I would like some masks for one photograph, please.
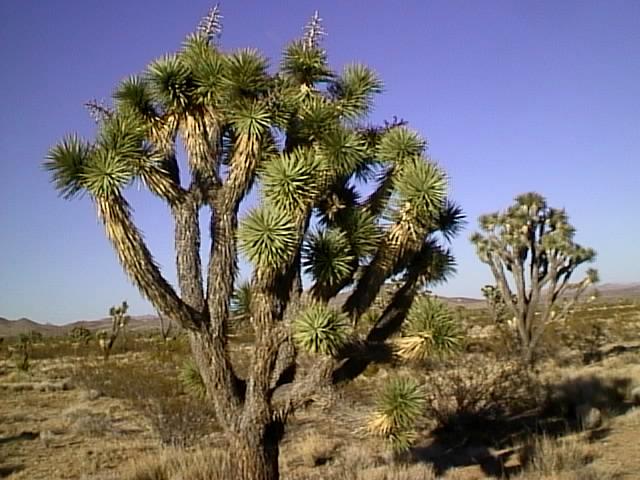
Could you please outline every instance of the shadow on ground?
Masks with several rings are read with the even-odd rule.
[[[486,476],[508,478],[518,473],[521,469],[519,458],[520,449],[533,437],[542,435],[557,438],[583,431],[581,419],[577,415],[577,407],[586,403],[601,410],[606,418],[623,414],[633,406],[625,402],[624,393],[630,383],[630,379],[600,379],[596,377],[570,379],[553,387],[552,395],[536,410],[509,416],[498,416],[489,418],[467,414],[452,416],[446,424],[433,430],[423,444],[413,448],[410,454],[411,461],[431,464],[438,477],[451,469],[469,466],[478,466]],[[605,427],[599,426],[586,432],[588,441],[596,441],[606,438],[611,431]]]

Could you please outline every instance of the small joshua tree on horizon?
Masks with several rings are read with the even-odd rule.
[[[50,150],[46,165],[58,190],[67,199],[85,192],[94,204],[123,269],[158,312],[174,320],[188,332],[194,363],[230,448],[236,478],[244,480],[276,480],[279,475],[279,447],[288,417],[319,393],[358,377],[375,358],[369,352],[383,347],[401,328],[416,295],[424,287],[449,277],[454,261],[445,242],[458,233],[463,213],[448,197],[446,173],[426,153],[426,141],[400,121],[373,127],[366,118],[383,86],[374,72],[364,65],[350,64],[340,73],[332,70],[320,41],[323,34],[320,18],[315,14],[302,37],[285,47],[279,70],[269,69],[267,60],[254,49],[223,52],[219,45],[219,14],[216,8],[176,52],[153,61],[142,74],[128,78],[115,89],[115,107],[96,111],[99,120],[96,138],[92,143],[71,135]],[[177,289],[167,281],[153,258],[124,195],[131,184],[145,185],[154,196],[167,204],[174,222]],[[230,333],[236,314],[242,315],[253,329],[252,348],[246,350],[243,369],[229,354]],[[235,296],[239,253],[253,264],[249,303]],[[399,279],[398,287],[364,329],[355,328],[391,278]],[[203,209],[210,214],[208,259],[201,259],[200,213]],[[252,188],[259,192],[260,201],[243,216],[240,209]],[[186,153],[186,169],[176,160],[181,142]],[[303,292],[302,275],[306,274],[311,286]],[[343,302],[331,302],[341,291],[346,293]]]
[[[598,281],[597,270],[589,269],[581,280],[573,283],[569,282],[579,266],[595,261],[595,250],[583,247],[574,241],[575,230],[570,223],[565,210],[549,207],[545,198],[539,194],[532,192],[517,196],[513,205],[505,211],[481,216],[478,221],[482,231],[472,235],[471,240],[475,246],[480,260],[489,266],[496,282],[497,291],[486,291],[497,301],[489,304],[496,308],[505,308],[514,318],[523,358],[529,365],[534,362],[536,349],[548,323],[553,320],[559,321],[565,318],[584,292]]]
[[[120,306],[112,306],[109,311],[109,314],[112,320],[111,329],[110,331],[102,331],[97,334],[98,343],[103,353],[104,360],[107,361],[109,357],[116,340],[120,334],[124,332],[129,322],[130,318],[127,314],[128,308],[128,304],[124,300]]]

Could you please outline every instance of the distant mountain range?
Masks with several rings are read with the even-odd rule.
[[[95,320],[85,320],[63,325],[44,324],[38,323],[26,318],[22,318],[15,320],[9,320],[0,316],[0,337],[12,337],[24,333],[35,331],[47,336],[57,336],[66,335],[69,331],[75,327],[84,327],[94,332],[100,330],[111,328],[111,318],[106,318]],[[159,318],[152,315],[143,315],[141,316],[132,316],[129,323],[128,328],[131,331],[149,331],[160,328]]]
[[[26,318],[11,320],[0,317],[0,337],[13,337],[31,331],[36,331],[48,336],[58,336],[65,335],[76,326],[81,326],[93,331],[111,328],[111,318],[105,318],[94,320],[85,320],[63,325],[41,324]],[[601,301],[609,301],[617,299],[640,299],[640,282],[622,284],[616,283],[600,284],[597,289],[600,294]],[[159,329],[159,317],[151,315],[144,315],[140,316],[132,316],[128,328],[132,331],[150,331]],[[468,308],[480,308],[485,305],[483,300],[465,297],[440,297],[452,306],[462,306]]]

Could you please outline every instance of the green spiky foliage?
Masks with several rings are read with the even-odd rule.
[[[50,150],[45,165],[56,188],[64,198],[87,196],[95,205],[98,216],[125,272],[158,312],[188,330],[193,357],[218,415],[218,423],[234,445],[239,478],[276,479],[280,424],[319,389],[356,378],[372,359],[362,351],[383,346],[401,329],[416,295],[430,285],[447,279],[455,264],[446,244],[459,230],[464,215],[448,198],[446,173],[428,155],[426,141],[402,120],[364,127],[383,82],[365,65],[351,64],[338,73],[331,68],[322,41],[324,33],[319,15],[315,15],[300,37],[285,47],[278,67],[253,48],[227,52],[220,47],[220,10],[215,8],[175,52],[168,53],[120,83],[113,93],[114,102],[101,117],[92,141],[69,135]],[[130,187],[144,188],[167,205],[173,220],[177,285],[169,283],[150,251],[127,198]],[[233,319],[250,313],[253,343],[238,369],[228,345]],[[252,263],[250,301],[234,296],[240,254]],[[296,356],[306,351],[305,358],[316,363],[316,368],[298,370]],[[200,213],[210,214],[210,228],[201,232]],[[382,295],[391,279],[399,284],[388,296]],[[200,258],[204,241],[208,247],[208,264]],[[366,328],[357,328],[364,313],[369,312]],[[185,162],[177,161],[184,150]]]
[[[463,333],[460,326],[448,306],[442,301],[430,296],[423,296],[416,300],[409,311],[406,322],[403,327],[402,337],[396,341],[398,355],[402,358],[414,361],[423,361],[432,357],[445,356],[460,350],[463,339]]]
[[[420,417],[424,414],[425,396],[419,383],[411,378],[398,377],[392,380],[384,386],[379,396],[375,410],[371,415],[367,424],[367,430],[372,434],[384,438],[395,452],[400,452],[409,449],[416,437],[415,426]]]
[[[299,315],[295,320],[293,324],[293,336],[298,346],[303,350],[313,353],[328,355],[337,356],[340,350],[346,343],[348,332],[348,323],[345,315],[323,304],[315,304],[310,306]]]
[[[529,364],[535,360],[535,352],[547,324],[553,320],[558,321],[564,318],[586,290],[598,281],[597,271],[589,268],[582,279],[576,282],[570,282],[579,267],[595,260],[595,251],[580,245],[574,241],[575,229],[569,222],[566,212],[549,206],[543,196],[534,192],[517,195],[513,204],[504,211],[480,216],[479,221],[480,231],[472,235],[471,240],[476,248],[479,259],[489,266],[496,282],[496,287],[508,311],[515,319],[515,324],[524,358]]]
[[[191,359],[186,359],[179,371],[178,377],[185,390],[190,394],[201,399],[205,399],[207,394],[205,384],[197,364]]]

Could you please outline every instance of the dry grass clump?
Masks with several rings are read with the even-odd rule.
[[[63,413],[63,418],[68,422],[70,430],[75,433],[91,437],[96,437],[103,436],[112,431],[112,419],[107,413],[103,412],[92,411],[86,408],[71,407]]]
[[[522,451],[520,461],[523,466],[523,471],[515,478],[519,480],[612,480],[618,477],[617,472],[610,467],[593,464],[595,456],[595,448],[576,436],[555,439],[545,436],[534,438],[532,443],[525,446]]]
[[[338,445],[337,441],[318,434],[309,434],[294,445],[299,454],[303,464],[307,467],[314,467],[326,464],[334,457]]]
[[[444,363],[426,378],[426,412],[428,417],[441,427],[460,427],[479,420],[491,420],[507,414],[520,412],[537,406],[540,396],[541,388],[533,374],[521,363],[517,360],[500,359],[484,355],[469,355]]]
[[[189,451],[181,449],[166,448],[159,453],[151,454],[134,460],[125,466],[114,478],[121,480],[226,480],[235,478],[233,466],[225,453],[215,449]]]

